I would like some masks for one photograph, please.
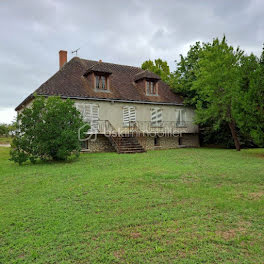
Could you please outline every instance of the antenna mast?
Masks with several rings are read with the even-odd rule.
[[[80,51],[80,48],[79,48],[75,50],[74,49],[71,53],[73,54],[74,52],[76,57],[79,49]]]

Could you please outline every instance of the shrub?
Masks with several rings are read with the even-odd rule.
[[[8,128],[8,125],[4,124],[0,124],[0,136],[8,136],[8,130],[9,132]]]
[[[32,107],[24,109],[20,115],[19,113],[17,122],[19,126],[12,144],[12,147],[10,152],[11,160],[20,164],[28,160],[30,160],[33,164],[37,159],[46,160],[66,160],[73,154],[79,155],[80,149],[80,143],[78,139],[78,131],[80,127],[84,125],[80,112],[74,107],[74,102],[68,99],[64,100],[57,97],[51,97],[47,98],[41,97],[37,97],[33,102]]]

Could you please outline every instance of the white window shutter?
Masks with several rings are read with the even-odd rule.
[[[98,105],[94,104],[92,104],[90,105],[91,115],[90,123],[91,127],[91,130],[95,132],[98,131],[98,127],[99,113],[99,109]]]
[[[158,108],[157,111],[157,122],[160,126],[163,120],[162,119],[162,109]]]
[[[152,126],[160,126],[162,123],[162,109],[158,108],[153,108],[151,111],[151,122]]]
[[[83,118],[84,122],[86,122],[90,123],[91,121],[91,105],[89,104],[85,104],[84,107]]]
[[[185,109],[177,109],[176,112],[176,122],[177,126],[185,126],[186,117],[186,113]]]
[[[76,103],[75,106],[77,109],[81,114],[84,120],[85,114],[85,108],[84,104]]]
[[[157,113],[156,109],[152,109],[151,114],[151,122],[154,126],[156,123],[157,117]]]
[[[136,120],[136,111],[135,107],[131,106],[132,107],[126,106],[124,107],[123,108],[123,125],[125,126],[129,126],[129,122],[135,122]]]
[[[124,126],[128,126],[129,124],[129,107],[125,106],[127,107],[123,107],[123,124]]]
[[[135,107],[130,107],[130,111],[129,116],[130,114],[129,119],[130,122],[135,122],[136,120],[136,111]]]

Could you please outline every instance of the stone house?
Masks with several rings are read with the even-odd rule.
[[[85,141],[82,141],[82,149],[89,152],[116,151],[119,153],[127,153],[142,152],[152,149],[163,149],[183,147],[199,147],[198,126],[193,123],[194,115],[194,109],[184,106],[182,97],[174,93],[167,84],[162,81],[159,76],[155,74],[137,67],[102,62],[83,59],[76,57],[67,62],[67,51],[60,51],[59,56],[60,70],[44,83],[33,93],[28,96],[22,103],[17,106],[16,111],[22,111],[24,107],[28,107],[34,98],[34,94],[45,96],[57,96],[74,100],[76,106],[82,114],[85,121],[91,125]]]

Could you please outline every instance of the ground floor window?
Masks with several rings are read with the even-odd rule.
[[[87,150],[88,148],[88,140],[84,141],[81,141],[81,149],[83,150]]]
[[[178,139],[178,144],[179,146],[182,145],[182,141],[183,141],[181,136],[179,136]]]
[[[160,138],[157,136],[155,136],[154,141],[154,146],[160,146]]]

